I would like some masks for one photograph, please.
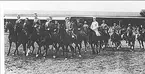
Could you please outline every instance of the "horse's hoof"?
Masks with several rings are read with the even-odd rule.
[[[67,58],[63,59],[66,60],[67,60]]]
[[[131,48],[134,49],[134,47]]]
[[[57,56],[53,56],[54,60],[56,57]]]
[[[80,58],[83,56],[79,55],[79,59]]]
[[[74,57],[71,56],[70,58],[72,59]]]
[[[36,57],[38,57],[38,54],[36,54]]]
[[[46,57],[43,57],[43,59],[46,59]]]

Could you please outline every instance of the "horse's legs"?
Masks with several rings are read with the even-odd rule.
[[[33,41],[32,46],[33,49],[32,52],[33,53],[35,48],[34,43]]]
[[[17,50],[17,55],[19,55],[18,47],[22,44],[18,43]]]
[[[47,45],[44,45],[44,51],[45,49],[44,55],[43,53],[44,59],[47,55]]]
[[[77,44],[77,45],[79,52],[79,57],[81,57],[81,46],[82,48],[81,43]],[[80,44],[80,48],[79,46]]]
[[[74,55],[74,49],[72,45],[69,45],[71,49],[72,54],[72,58]]]
[[[11,48],[12,42],[13,41],[9,40],[9,50],[7,55],[9,55]]]
[[[65,47],[66,46],[62,45],[63,52],[63,56],[64,56],[65,48]]]
[[[66,54],[65,59],[67,59],[68,55],[68,51],[69,53],[68,49],[68,45],[66,45],[65,50]]]
[[[26,56],[26,43],[23,43],[23,54],[24,52]]]
[[[140,47],[141,49],[142,43],[141,45],[141,40],[138,40]]]
[[[37,45],[39,46],[38,49],[36,53],[36,57],[38,57],[39,53],[42,54],[40,52],[42,45],[40,44]]]
[[[90,43],[92,51],[92,54],[95,54],[95,51],[92,43]]]
[[[144,50],[144,45],[143,40],[141,40],[141,44]]]
[[[56,49],[55,54],[53,57],[54,58],[56,58],[58,50],[59,50],[57,46],[57,42],[56,44],[55,42],[54,47]]]
[[[98,42],[97,42],[93,45],[96,46],[96,51],[98,55],[99,50],[98,46]]]
[[[121,46],[121,41],[118,41],[117,48],[118,50]]]
[[[99,53],[101,48],[105,48],[101,45],[103,45],[103,41],[100,40],[99,43],[99,47],[97,51],[97,53]]]
[[[28,56],[31,50],[30,49],[31,45],[33,48],[34,42],[33,41],[29,41],[27,45],[28,52],[27,50],[26,56]],[[34,47],[32,52],[33,54],[34,49]]]
[[[87,42],[88,41],[84,40],[85,49],[85,53],[87,50]]]
[[[76,43],[75,46],[74,52],[77,53],[77,49],[78,45]]]
[[[18,49],[18,48],[20,45],[21,44],[16,42],[16,48],[14,52],[14,54],[15,54],[17,50],[17,56],[19,54]]]

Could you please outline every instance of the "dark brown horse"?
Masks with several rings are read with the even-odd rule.
[[[28,39],[29,39],[33,31],[33,29],[32,25],[33,25],[28,18],[26,18],[23,25],[23,29],[27,34]],[[33,49],[32,54],[35,48],[34,43],[32,43],[32,44]]]
[[[79,52],[79,57],[81,57],[82,41],[83,42],[84,40],[85,48],[85,52],[86,50],[86,46],[88,39],[87,31],[86,33],[84,27],[83,28],[84,23],[83,22],[85,21],[81,21],[78,19],[75,20],[74,19],[72,23],[73,27],[73,31],[76,36],[76,39],[74,39],[74,42],[76,46],[75,47],[75,51],[76,53],[76,48],[78,48]]]
[[[13,24],[10,22],[9,22],[5,24],[5,31],[9,30],[9,36],[8,34],[9,44],[9,50],[7,55],[9,55],[11,48],[12,43],[13,41],[16,45],[17,40],[16,39],[16,34],[14,30],[14,24]]]
[[[137,39],[139,43],[141,49],[142,47],[144,50],[144,43],[145,39],[144,36],[145,38],[145,33],[144,29],[143,29],[139,31],[138,29],[138,32]]]
[[[101,46],[105,46],[110,38],[109,34],[105,33],[107,32],[101,31],[100,30],[101,36],[97,36],[95,32],[96,31],[94,31],[90,28],[88,28],[89,44],[90,44],[92,49],[92,53],[95,54],[97,52],[98,53],[100,52],[100,48],[104,48],[104,47]],[[96,47],[94,46],[99,47],[99,49],[96,50],[96,52],[95,52],[94,48]]]
[[[66,28],[64,24],[63,23],[60,27],[60,32],[59,32],[61,39],[61,47],[63,48],[63,52],[66,58],[68,57],[68,47],[70,47],[72,54],[73,57],[74,55],[74,49],[72,45],[73,43],[74,38],[73,40],[71,33],[70,35],[66,30]],[[66,51],[66,56],[65,54]]]
[[[23,54],[24,52],[26,56],[26,45],[28,41],[28,37],[26,32],[23,28],[23,24],[20,22],[16,22],[15,26],[14,31],[16,31],[16,49],[14,53],[17,51],[18,54],[18,48],[22,43],[23,47]]]

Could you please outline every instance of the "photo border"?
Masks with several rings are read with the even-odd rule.
[[[4,53],[5,53],[4,50],[5,47],[3,46],[5,45],[4,40],[4,19],[3,15],[4,17],[3,3],[1,2],[11,2],[16,1],[16,2],[20,0],[0,0],[0,35],[1,33],[0,38],[0,60],[1,66],[0,64],[1,68],[0,66],[1,69],[0,70],[1,74],[4,74],[5,72],[5,65],[4,61],[5,63],[4,56],[5,56]],[[21,1],[143,1],[145,0],[21,0]]]

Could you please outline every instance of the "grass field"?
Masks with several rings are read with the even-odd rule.
[[[13,51],[14,53],[15,46],[13,43],[12,47],[11,52],[9,56],[6,55],[8,51],[9,45],[8,41],[8,37],[9,36],[5,35],[5,74],[145,74],[145,49],[139,49],[138,42],[136,42],[136,47],[134,52],[129,51],[128,47],[127,49],[126,47],[126,43],[124,42],[122,42],[123,46],[124,47],[118,50],[110,48],[107,48],[100,53],[98,54],[92,55],[91,50],[88,46],[87,52],[84,52],[84,49],[82,49],[82,56],[80,59],[77,54],[76,56],[72,58],[68,58],[67,60],[64,60],[64,58],[61,53],[60,51],[59,55],[61,56],[59,56],[55,59],[52,58],[52,51],[50,50],[48,54],[48,57],[45,59],[41,57],[36,58],[34,55],[29,55],[31,56],[26,57],[26,62],[21,62],[23,61],[22,50],[22,46],[19,47],[20,55],[12,55]],[[38,47],[36,44],[36,49],[37,51]]]

